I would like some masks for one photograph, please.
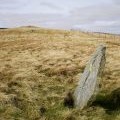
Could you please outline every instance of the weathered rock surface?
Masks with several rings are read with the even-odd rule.
[[[100,45],[92,56],[87,65],[81,77],[77,87],[74,93],[75,106],[81,109],[82,109],[90,103],[94,101],[96,96],[98,93],[100,89],[100,80],[102,76],[103,70],[105,66],[105,55],[106,47],[101,45],[101,47]]]

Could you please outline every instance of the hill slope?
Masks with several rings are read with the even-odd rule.
[[[104,107],[96,106],[92,106],[81,111],[76,109],[68,109],[63,106],[63,100],[66,92],[70,90],[74,90],[80,77],[80,75],[83,71],[85,66],[91,55],[98,45],[105,44],[107,48],[107,52],[106,57],[107,59],[105,73],[103,77],[102,88],[101,94],[105,96],[107,94],[119,87],[120,87],[120,38],[116,36],[116,40],[112,35],[109,35],[105,38],[103,34],[99,35],[94,33],[95,34],[89,34],[81,32],[68,31],[52,30],[28,27],[24,27],[20,28],[0,30],[0,93],[0,119],[3,120],[65,120],[109,120],[120,120],[120,115],[119,111],[115,111],[108,113]]]

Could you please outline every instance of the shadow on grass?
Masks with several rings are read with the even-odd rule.
[[[92,106],[100,106],[104,108],[108,114],[113,114],[111,113],[119,110],[120,110],[120,88],[118,88],[116,89],[109,94],[107,95],[99,94],[96,99],[92,104]]]

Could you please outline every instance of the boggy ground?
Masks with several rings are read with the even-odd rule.
[[[0,120],[120,120],[120,113],[119,109],[112,109],[112,107],[107,107],[113,103],[110,100],[114,101],[113,98],[108,99],[110,95],[114,93],[113,91],[120,87],[120,36],[107,35],[105,38],[104,34],[99,35],[94,33],[95,34],[89,34],[81,32],[70,31],[50,30],[33,27],[20,27],[22,28],[0,30]],[[106,59],[106,66],[104,74],[102,78],[102,87],[101,91],[96,100],[92,105],[88,107],[83,110],[75,109],[77,108],[70,109],[63,106],[63,100],[66,94],[69,90],[74,91],[75,88],[79,80],[80,76],[83,71],[85,66],[91,55],[99,44],[103,44],[107,46]]]

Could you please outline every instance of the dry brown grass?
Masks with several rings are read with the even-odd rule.
[[[79,79],[80,75],[83,71],[86,64],[90,56],[98,45],[103,44],[107,45],[107,52],[106,57],[107,59],[105,72],[103,78],[103,82],[101,94],[109,93],[120,86],[120,38],[113,39],[112,35],[104,38],[102,34],[100,38],[97,34],[89,35],[85,33],[69,31],[51,30],[29,27],[28,28],[22,27],[20,28],[12,29],[0,30],[0,91],[0,119],[3,120],[55,120],[53,119],[60,120],[119,120],[120,116],[119,111],[108,114],[104,108],[96,106],[92,106],[82,111],[75,109],[68,109],[63,106],[63,99],[65,95],[68,90],[74,90],[75,87]],[[41,114],[40,109],[42,105],[46,110],[45,114]]]

